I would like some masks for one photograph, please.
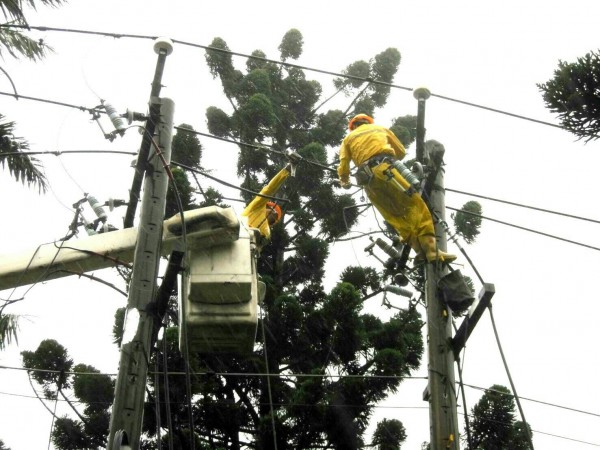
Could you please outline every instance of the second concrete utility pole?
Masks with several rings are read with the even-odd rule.
[[[451,312],[440,298],[437,287],[439,279],[447,272],[440,261],[425,264],[425,297],[427,312],[428,384],[423,400],[428,401],[430,414],[430,448],[434,450],[449,449],[456,450],[460,449],[455,389],[454,356],[451,344],[452,332],[452,321]],[[435,177],[432,183],[426,183],[424,194],[428,196],[432,216],[438,219],[435,224],[435,231],[438,249],[442,251],[446,251],[446,240],[445,229],[441,221],[445,221],[445,203],[443,163],[444,146],[434,141],[424,142],[425,133],[424,118],[426,101],[431,95],[427,88],[419,88],[414,91],[414,96],[418,101],[416,152],[418,162],[422,164],[426,163],[434,171]]]

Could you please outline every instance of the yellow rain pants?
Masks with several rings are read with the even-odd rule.
[[[389,179],[385,173],[391,164],[385,162],[372,168],[373,178],[364,188],[371,202],[377,209],[383,217],[398,233],[404,242],[408,243],[418,255],[423,252],[418,238],[424,236],[434,236],[435,232],[431,214],[420,194],[414,193],[410,197],[395,183],[398,182],[405,190],[411,186],[394,167],[391,171],[395,181]]]

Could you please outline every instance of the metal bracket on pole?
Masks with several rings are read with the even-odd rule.
[[[478,300],[472,305],[452,340],[452,346],[455,357],[461,352],[474,328],[478,322],[486,308],[490,305],[492,297],[495,293],[495,285],[485,282],[479,294]]]

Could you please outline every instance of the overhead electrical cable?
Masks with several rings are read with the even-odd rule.
[[[377,81],[366,78],[355,77],[351,76],[313,69],[299,65],[281,62],[259,57],[250,56],[211,47],[208,47],[181,41],[173,41],[183,45],[187,45],[206,49],[206,50],[223,52],[234,55],[263,60],[265,61],[306,70],[311,70],[319,72],[352,79],[364,81],[370,83],[384,85],[390,87],[398,88],[406,90],[412,90],[412,89],[387,83],[377,82]],[[438,97],[442,99],[453,101],[471,106],[485,109],[491,111],[504,114],[523,119],[559,128],[563,128],[557,125],[537,120],[514,114],[486,107],[472,103],[454,99],[439,95],[432,94],[432,96]],[[579,245],[582,245],[593,249],[600,250],[599,248],[594,247],[579,243],[540,232],[522,227],[487,218],[480,215],[473,214],[485,219],[498,222],[507,225],[533,232],[550,237]],[[116,36],[112,34],[92,32],[88,32],[77,30],[54,29],[43,27],[29,27],[36,29],[42,29],[50,31],[59,31],[78,32],[92,34],[113,35],[113,37],[130,37],[150,39],[150,38],[155,39],[155,37],[150,37],[135,35],[122,35]],[[75,107],[73,105],[61,104],[65,106]],[[79,107],[79,109],[84,109],[89,111],[89,108],[83,108]],[[452,210],[459,211],[459,210],[452,208],[447,208]],[[249,144],[236,143],[240,145],[247,145]],[[327,170],[333,170],[332,168],[326,167]],[[62,104],[57,102],[48,102],[51,103]],[[210,176],[202,173],[204,175],[210,178]],[[197,134],[205,135],[202,132]],[[260,149],[265,149],[262,145]],[[515,395],[518,403],[518,397]],[[236,141],[228,141],[232,143]],[[524,416],[522,421],[525,421]],[[533,448],[532,443],[530,448]],[[26,97],[20,96],[23,98],[28,98]],[[192,439],[192,446],[194,444]],[[271,374],[267,374],[268,377]],[[14,95],[17,99],[16,95]]]
[[[455,189],[445,188],[448,191],[489,200],[561,216],[600,224],[600,220],[593,219],[561,212],[537,207],[467,192]],[[11,152],[0,155],[0,158],[6,156],[53,155],[84,153],[96,153],[119,154],[135,156],[137,152],[107,150],[65,150],[63,151],[55,151]],[[446,208],[457,212],[461,212],[505,225],[544,235],[548,237],[587,247],[596,250],[600,250],[600,248],[581,243],[505,222],[468,211],[450,207]],[[261,195],[257,193],[226,182],[207,173],[175,161],[171,161],[171,164],[182,168],[188,171],[202,175],[229,187],[247,192],[254,195]],[[262,145],[244,144],[237,141],[219,138],[219,137],[205,133],[198,132],[182,128],[182,130],[209,137],[224,140],[231,143],[242,145],[246,145],[279,153],[283,153]],[[318,165],[328,170],[334,170],[313,161],[303,159],[304,162],[311,164]],[[280,201],[286,201],[285,199],[273,197],[268,197]],[[349,240],[347,239],[337,239],[337,241]]]
[[[481,195],[458,190],[452,189],[445,187],[445,191],[452,192],[484,199],[515,206],[534,210],[538,211],[562,216],[576,219],[600,224],[600,220],[597,220],[556,211],[541,208],[529,205],[525,205],[523,204]]]
[[[95,109],[62,102],[34,97],[29,96],[19,95],[19,98],[22,99],[37,101],[44,103],[52,104],[76,109],[86,112],[94,113],[99,111]],[[0,95],[9,96],[13,97],[15,95],[13,94],[2,91],[0,91]]]
[[[557,405],[559,404],[550,403],[521,396],[520,399],[524,400],[558,408],[567,410],[600,418],[600,413],[595,413],[583,410],[565,406]],[[504,392],[489,388],[485,388],[464,383],[464,386],[479,390],[495,392],[493,393],[506,396],[511,396],[513,395]]]
[[[596,416],[600,416],[600,414],[590,412],[545,402],[531,399],[524,397],[519,397],[523,400],[539,403],[546,406],[553,407],[587,415]],[[0,391],[0,395],[36,400],[40,400],[39,394],[35,391],[36,395],[28,394],[21,394],[10,392]],[[428,406],[413,406],[391,405],[374,405],[375,408],[382,409],[428,409]],[[76,400],[69,400],[75,404],[87,404],[110,405],[113,403],[109,401],[101,401],[91,402]],[[161,401],[161,404],[169,405],[170,404],[183,404],[187,403],[187,400],[175,401],[168,400],[170,401]],[[474,388],[482,391],[491,390],[488,388],[474,386],[464,383],[464,386]],[[106,374],[98,373],[89,373],[88,375],[106,376]],[[496,393],[508,396],[513,396],[509,393],[504,393],[497,391],[493,391]],[[295,403],[295,405],[302,406],[315,406],[311,404],[299,404]],[[288,406],[289,404],[274,403],[274,405],[283,406]],[[183,375],[183,372],[179,372],[175,375]],[[229,405],[228,401],[224,401],[223,404]],[[153,376],[156,372],[148,372]],[[60,402],[66,402],[65,400],[59,399]],[[325,374],[324,374],[321,376],[330,376]],[[221,374],[225,376],[230,374]]]
[[[289,199],[261,194],[224,181],[216,177],[210,175],[205,172],[199,170],[178,162],[176,161],[171,161],[171,164],[191,172],[196,173],[211,179],[228,187],[242,191],[257,196],[270,199],[278,202],[285,203],[289,202]]]
[[[7,156],[20,156],[43,155],[50,155],[59,156],[65,154],[121,154],[126,155],[133,156],[137,155],[137,152],[128,151],[108,150],[63,150],[61,151],[38,151],[16,152],[9,152],[0,154],[0,158]]]
[[[360,77],[301,65],[232,51],[175,39],[171,39],[172,43],[203,49],[207,51],[212,51],[280,65],[286,67],[299,69],[348,79],[358,81],[366,82],[390,88],[398,89],[413,92],[413,88],[376,80],[368,77]],[[158,39],[156,36],[105,32],[40,26],[11,24],[2,24],[0,27],[15,28],[25,28],[31,30],[84,34],[91,35],[96,35],[115,38],[126,38],[152,40]],[[556,128],[563,129],[561,125],[555,124],[513,113],[438,94],[431,93],[431,96],[445,100],[481,109]],[[10,94],[12,97],[16,94]],[[25,99],[26,97],[18,95]]]
[[[384,410],[382,409],[393,410],[428,410],[429,406],[412,406],[390,405],[373,405],[373,409]],[[534,429],[533,431],[538,434],[574,442],[578,442],[593,446],[600,447],[600,444],[581,440]],[[0,392],[0,395],[4,395],[30,399],[35,399],[40,398],[33,395],[9,393],[7,392]],[[111,404],[111,402],[84,402],[71,400],[72,403],[91,404]],[[306,404],[294,403],[294,406],[299,407],[315,407],[315,404]],[[275,403],[274,406],[290,406],[290,404],[279,403]],[[345,405],[348,407],[364,407],[364,405]],[[596,415],[596,414],[575,410],[575,411]],[[173,404],[181,404],[181,402],[169,402]],[[58,399],[59,402],[64,402],[66,400]],[[474,388],[484,390],[486,388],[481,388],[476,387]],[[227,402],[222,403],[226,405],[231,405]],[[100,375],[102,374],[94,373],[94,375]],[[475,387],[466,384],[464,385],[466,386]],[[221,402],[217,402],[216,405],[221,404]],[[501,393],[505,395],[511,395],[509,394]],[[552,406],[558,406],[556,405],[548,404]],[[169,406],[168,402],[165,406]],[[49,413],[53,413],[50,409]],[[523,396],[522,399],[526,399]]]
[[[490,303],[487,308],[489,312],[493,329],[497,344],[501,357],[514,397],[518,409],[522,420],[523,424],[529,423],[526,421],[520,399],[517,393],[502,347],[495,322],[493,314],[492,304]],[[535,450],[534,449],[532,438],[530,430],[528,426],[523,426],[530,445],[531,450]]]
[[[124,291],[120,289],[113,284],[95,276],[93,274],[89,275],[83,272],[74,271],[65,269],[57,269],[48,273],[47,276],[49,276],[57,272],[62,272],[67,273],[72,275],[76,275],[79,277],[84,277],[94,281],[98,282],[107,286],[115,290],[124,296],[127,297],[128,294]]]
[[[600,251],[600,248],[587,244],[560,237],[547,233],[535,230],[525,227],[513,224],[492,218],[468,211],[451,207],[450,206],[446,206],[447,209],[455,211],[460,212],[494,222],[537,234],[559,240],[573,244],[581,246],[595,250]]]
[[[197,372],[196,370],[195,375],[217,375],[227,377],[241,377],[245,376],[252,377],[273,377],[284,378],[288,377],[305,378],[366,378],[379,379],[400,378],[407,380],[419,381],[429,379],[425,376],[393,376],[371,375],[357,375],[325,374],[293,373],[289,374],[275,373],[263,373],[215,372]],[[592,412],[525,397],[519,397],[524,400],[588,415],[600,418],[600,413],[596,413]],[[28,368],[0,365],[0,369],[22,371],[50,373],[60,373],[60,370]],[[73,372],[65,371],[64,374],[71,375],[108,376],[113,377],[118,375],[114,373],[84,372]],[[464,386],[474,389],[485,391],[491,389],[466,383],[463,383]],[[184,376],[186,372],[178,371],[170,371],[166,373],[170,376]],[[513,395],[493,390],[494,392],[508,396]],[[149,371],[149,374],[154,375],[154,372]],[[164,370],[159,373],[164,374]],[[1,392],[0,394],[10,394]]]
[[[273,437],[273,441],[274,449],[277,450],[277,439],[275,419],[275,415],[272,392],[271,382],[271,378],[269,375],[269,365],[267,349],[267,342],[265,330],[266,312],[260,305],[262,314],[261,321],[261,326],[263,342],[263,347],[264,357],[268,395],[270,416],[271,416],[271,424]]]
[[[265,151],[279,155],[285,157],[289,156],[285,152],[273,149],[272,147],[264,144],[257,144],[247,143],[206,133],[186,128],[174,127],[177,130],[202,136],[221,141]],[[331,172],[336,172],[336,169],[330,167],[316,161],[301,158],[300,162],[301,161]]]

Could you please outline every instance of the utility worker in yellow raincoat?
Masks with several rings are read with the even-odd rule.
[[[281,186],[291,173],[291,163],[284,168],[260,191],[260,195],[256,196],[246,207],[241,215],[248,217],[248,227],[258,229],[265,243],[270,240],[271,228],[282,219],[282,211],[279,205],[269,200],[268,196],[274,196]]]
[[[358,114],[349,121],[349,133],[343,141],[339,153],[338,176],[342,187],[349,189],[350,161],[368,176],[364,184],[360,183],[365,190],[369,199],[391,226],[398,232],[403,242],[408,243],[417,254],[417,259],[426,259],[430,262],[436,260],[450,262],[457,257],[441,251],[437,248],[434,228],[431,213],[420,195],[393,165],[393,161],[403,159],[406,154],[405,148],[392,131],[384,127],[374,124],[373,118],[365,114]]]

